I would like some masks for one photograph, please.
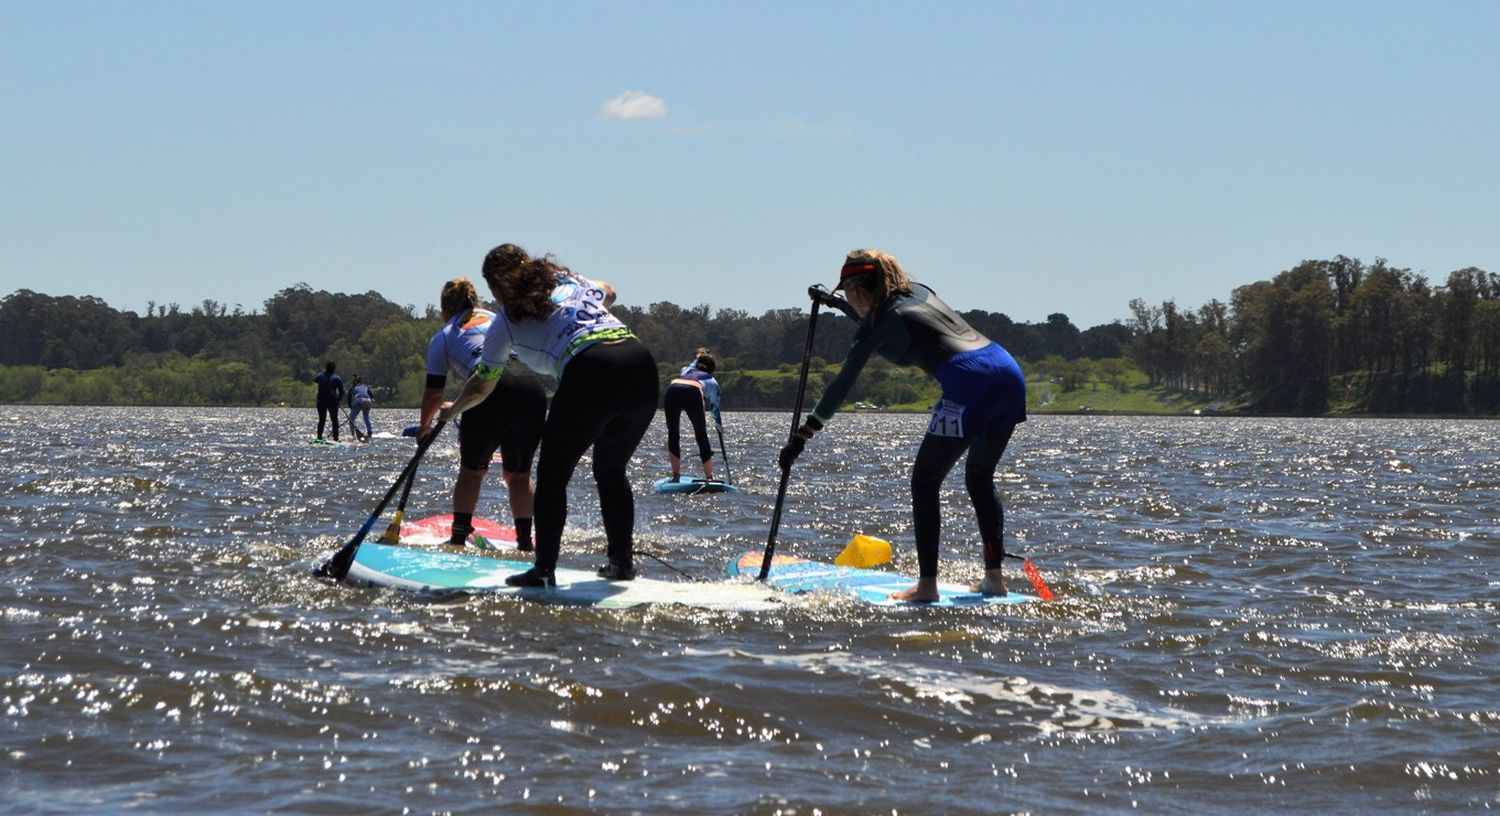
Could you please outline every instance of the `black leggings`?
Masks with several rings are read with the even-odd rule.
[[[542,438],[537,470],[535,500],[537,569],[555,570],[568,509],[567,486],[581,457],[593,447],[593,472],[600,498],[600,511],[608,543],[608,557],[612,562],[631,564],[633,552],[634,500],[626,470],[628,463],[655,417],[658,391],[657,369],[653,356],[637,339],[631,338],[613,343],[598,343],[585,349],[568,362],[550,405]]]
[[[335,401],[330,403],[318,402],[317,407],[318,419],[317,438],[323,438],[326,421],[331,419],[332,423],[331,438],[338,441],[342,420],[339,402]]]
[[[975,438],[944,437],[926,434],[919,449],[912,473],[914,531],[919,562],[919,576],[937,577],[941,519],[940,492],[944,479],[967,448],[968,454],[965,465],[965,483],[978,520],[986,569],[1001,568],[1004,556],[1003,535],[1003,509],[994,485],[994,473],[1016,426],[1008,424]]]
[[[686,412],[693,429],[699,452],[700,459],[705,462],[713,458],[714,452],[706,429],[706,414],[703,402],[703,392],[698,388],[687,385],[671,385],[667,388],[664,403],[667,431],[667,445],[669,453],[675,457],[681,458],[680,433],[680,420],[682,413]]]

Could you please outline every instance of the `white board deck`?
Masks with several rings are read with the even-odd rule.
[[[760,611],[782,607],[782,600],[773,589],[756,583],[737,581],[669,581],[640,577],[630,581],[610,581],[587,571],[562,568],[556,569],[557,587],[521,588],[505,585],[505,577],[530,570],[531,563],[468,553],[415,548],[367,541],[361,544],[346,579],[355,583],[423,593],[463,592],[509,594],[545,603],[613,608],[625,608],[655,604],[676,604],[704,609],[734,611]]]

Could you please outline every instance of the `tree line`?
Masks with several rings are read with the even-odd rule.
[[[19,403],[174,405],[312,405],[311,377],[332,359],[346,380],[357,373],[372,385],[379,406],[416,406],[424,386],[426,342],[442,323],[436,311],[395,304],[374,291],[357,294],[330,293],[299,284],[274,294],[257,313],[208,300],[186,309],[175,303],[149,304],[145,315],[115,309],[97,297],[53,296],[22,289],[0,299],[0,402]],[[756,316],[745,311],[659,302],[644,307],[621,303],[612,309],[658,357],[664,385],[704,345],[717,353],[726,404],[738,409],[789,409],[793,403],[808,329],[808,310],[798,307],[770,310]],[[976,310],[962,313],[976,327],[1023,359],[1119,358],[1130,331],[1118,322],[1080,331],[1064,314],[1052,314],[1045,323],[1017,323],[1002,314]],[[919,402],[937,393],[920,373],[876,362],[850,398],[885,405]],[[832,376],[854,338],[855,321],[824,311],[816,329],[808,389],[815,391]]]
[[[1500,276],[1470,266],[1450,273],[1442,284],[1434,287],[1424,276],[1380,259],[1369,265],[1341,255],[1329,260],[1307,260],[1271,279],[1234,288],[1228,305],[1216,299],[1194,311],[1180,309],[1172,300],[1153,307],[1140,300],[1131,301],[1127,354],[1156,384],[1226,399],[1252,411],[1313,415],[1337,412],[1400,414],[1494,414],[1500,411]]]
[[[1440,286],[1380,258],[1370,265],[1341,255],[1329,260],[1307,260],[1271,279],[1236,287],[1227,302],[1213,300],[1195,310],[1132,300],[1129,319],[1080,330],[1061,312],[1040,323],[1017,323],[1003,314],[976,310],[961,313],[974,327],[1012,351],[1032,378],[1072,388],[1086,382],[1124,390],[1131,371],[1143,372],[1152,388],[1219,401],[1228,410],[1314,415],[1330,412],[1500,414],[1500,276],[1470,267],[1451,272]],[[149,304],[145,315],[116,310],[96,297],[55,297],[22,289],[0,299],[0,402],[175,405],[311,405],[311,377],[332,359],[344,375],[363,374],[382,406],[415,406],[424,387],[426,343],[441,321],[431,305],[422,311],[390,302],[378,293],[335,294],[300,284],[275,293],[257,313],[209,300],[185,310],[177,304]],[[745,311],[659,302],[645,307],[621,303],[612,310],[654,351],[664,384],[704,345],[718,353],[726,404],[736,409],[789,409],[794,401],[809,315],[800,305],[752,315]],[[919,372],[875,360],[849,398],[882,405],[918,405],[937,396],[935,384]],[[816,330],[808,388],[813,395],[832,377],[855,336],[855,321],[823,311]]]

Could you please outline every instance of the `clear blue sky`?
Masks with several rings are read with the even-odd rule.
[[[614,282],[625,302],[762,310],[806,305],[806,284],[832,281],[847,249],[880,246],[959,308],[982,308],[1032,322],[1061,311],[1082,328],[1127,317],[1131,297],[1193,308],[1309,259],[1344,255],[1416,269],[1437,284],[1464,265],[1500,273],[1500,2],[701,2],[92,2],[0,0],[0,297],[22,287],[54,295],[97,295],[121,310],[210,299],[256,311],[275,292],[299,282],[336,292],[375,292],[422,309],[451,275],[476,276],[485,251],[504,240],[553,254],[580,273]]]

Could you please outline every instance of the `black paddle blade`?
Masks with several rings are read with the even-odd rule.
[[[355,541],[346,545],[314,571],[314,576],[322,578],[329,578],[336,581],[342,581],[347,575],[352,565],[359,542]]]

